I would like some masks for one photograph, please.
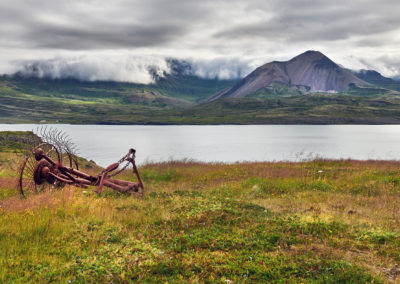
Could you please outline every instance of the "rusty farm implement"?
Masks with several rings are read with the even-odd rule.
[[[65,134],[56,129],[39,129],[38,140],[34,141],[34,145],[28,152],[20,168],[18,183],[18,188],[22,196],[32,193],[36,193],[49,188],[61,188],[67,185],[72,185],[80,187],[96,186],[95,192],[101,193],[103,187],[107,187],[119,192],[127,194],[137,192],[142,196],[144,187],[135,163],[135,149],[130,149],[126,155],[117,162],[110,165],[106,168],[96,175],[91,175],[79,170],[78,160],[76,155],[74,154],[75,146]],[[137,182],[128,181],[114,178],[120,173],[131,167],[134,175],[136,176]]]

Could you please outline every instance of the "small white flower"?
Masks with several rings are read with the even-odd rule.
[[[258,190],[259,188],[259,186],[257,185],[255,185],[251,188],[254,190]]]
[[[323,170],[318,170],[318,173],[323,173]]]

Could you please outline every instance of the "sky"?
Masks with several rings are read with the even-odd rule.
[[[148,72],[149,66],[161,72],[170,72],[165,58],[177,58],[190,62],[196,74],[203,77],[218,77],[222,79],[242,77],[258,66],[274,60],[287,60],[307,50],[319,50],[340,65],[353,69],[374,69],[389,77],[400,77],[400,0],[394,0],[329,0],[117,0],[109,1],[87,0],[0,0],[0,74],[9,74],[19,71],[57,78],[64,77],[74,77],[86,80],[112,80],[145,83],[151,82],[152,78]]]

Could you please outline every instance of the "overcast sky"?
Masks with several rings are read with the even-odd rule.
[[[358,69],[364,68],[375,69],[387,76],[400,76],[400,0],[328,0],[186,0],[117,0],[109,1],[87,0],[0,0],[0,73],[11,73],[34,61],[42,62],[43,70],[61,77],[66,73],[89,79],[114,79],[124,81],[148,82],[149,77],[145,74],[148,66],[156,66],[162,70],[167,68],[163,57],[183,58],[193,63],[198,74],[205,76],[217,75],[226,78],[249,72],[254,67],[273,60],[287,60],[307,50],[319,50],[336,62],[349,68]]]

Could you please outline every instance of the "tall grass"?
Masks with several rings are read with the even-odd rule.
[[[265,163],[209,164],[190,161],[186,162],[153,163],[140,168],[146,187],[145,197],[125,196],[107,190],[99,197],[90,190],[69,187],[53,192],[45,192],[22,199],[10,188],[4,189],[1,181],[16,179],[12,176],[0,175],[0,193],[7,192],[0,202],[0,282],[52,282],[71,283],[97,282],[124,283],[132,281],[147,282],[264,282],[379,283],[399,280],[395,264],[400,262],[400,178],[398,162],[371,161],[364,162],[348,160],[338,161],[319,160],[299,163]],[[128,179],[130,174],[124,173],[122,178]]]

